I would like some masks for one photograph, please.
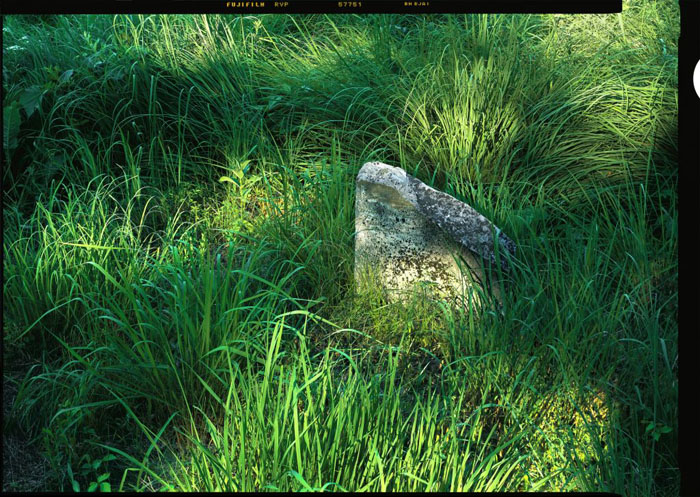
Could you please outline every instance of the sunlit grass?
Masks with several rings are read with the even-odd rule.
[[[623,14],[600,16],[438,16],[61,16],[4,18],[3,48],[6,184],[3,218],[5,380],[17,392],[6,426],[33,441],[53,468],[42,489],[200,490],[607,491],[643,496],[677,493],[677,69],[678,6],[672,2],[626,2]],[[354,177],[368,160],[388,162],[473,205],[505,231],[519,247],[499,305],[469,312],[420,298],[388,303],[380,289],[356,293],[353,276]]]

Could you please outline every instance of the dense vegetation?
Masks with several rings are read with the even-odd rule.
[[[3,28],[4,203],[3,207],[4,489],[345,490],[604,490],[642,497],[677,494],[677,74],[678,7],[675,2],[626,2],[622,15],[7,16]],[[356,294],[353,283],[354,175],[368,159],[392,164],[467,202],[500,226],[519,246],[502,309],[465,312],[428,300],[389,304],[380,291]]]

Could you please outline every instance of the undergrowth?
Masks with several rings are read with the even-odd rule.
[[[3,284],[4,384],[14,392],[5,415],[4,437],[22,438],[42,454],[41,480],[30,489],[185,490],[610,491],[634,496],[671,495],[678,492],[677,432],[677,3],[626,2],[622,14],[602,15],[5,16],[3,31],[4,200]],[[501,307],[467,311],[420,298],[390,303],[379,290],[356,293],[353,278],[354,178],[363,162],[388,162],[472,205],[512,238],[518,248]],[[16,475],[22,460],[6,457],[7,475]],[[7,478],[4,490],[30,484]]]

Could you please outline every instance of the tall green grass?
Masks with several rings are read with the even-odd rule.
[[[4,144],[4,380],[17,386],[8,426],[39,448],[53,467],[44,489],[531,491],[535,490],[613,491],[627,495],[665,495],[677,492],[677,69],[678,6],[672,2],[630,2],[620,15],[124,16],[6,17],[3,30]],[[519,247],[500,310],[465,311],[417,298],[403,303],[386,302],[380,291],[356,294],[353,278],[354,176],[369,159],[388,162],[471,204],[501,227]]]

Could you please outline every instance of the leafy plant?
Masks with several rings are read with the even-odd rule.
[[[80,481],[84,481],[83,491],[92,492],[98,491],[103,492],[111,492],[111,485],[109,482],[110,472],[100,472],[105,469],[104,464],[116,459],[115,455],[109,454],[101,458],[93,459],[86,453],[79,461],[79,470],[75,473],[69,462],[66,469],[73,491],[77,492],[81,491]]]

